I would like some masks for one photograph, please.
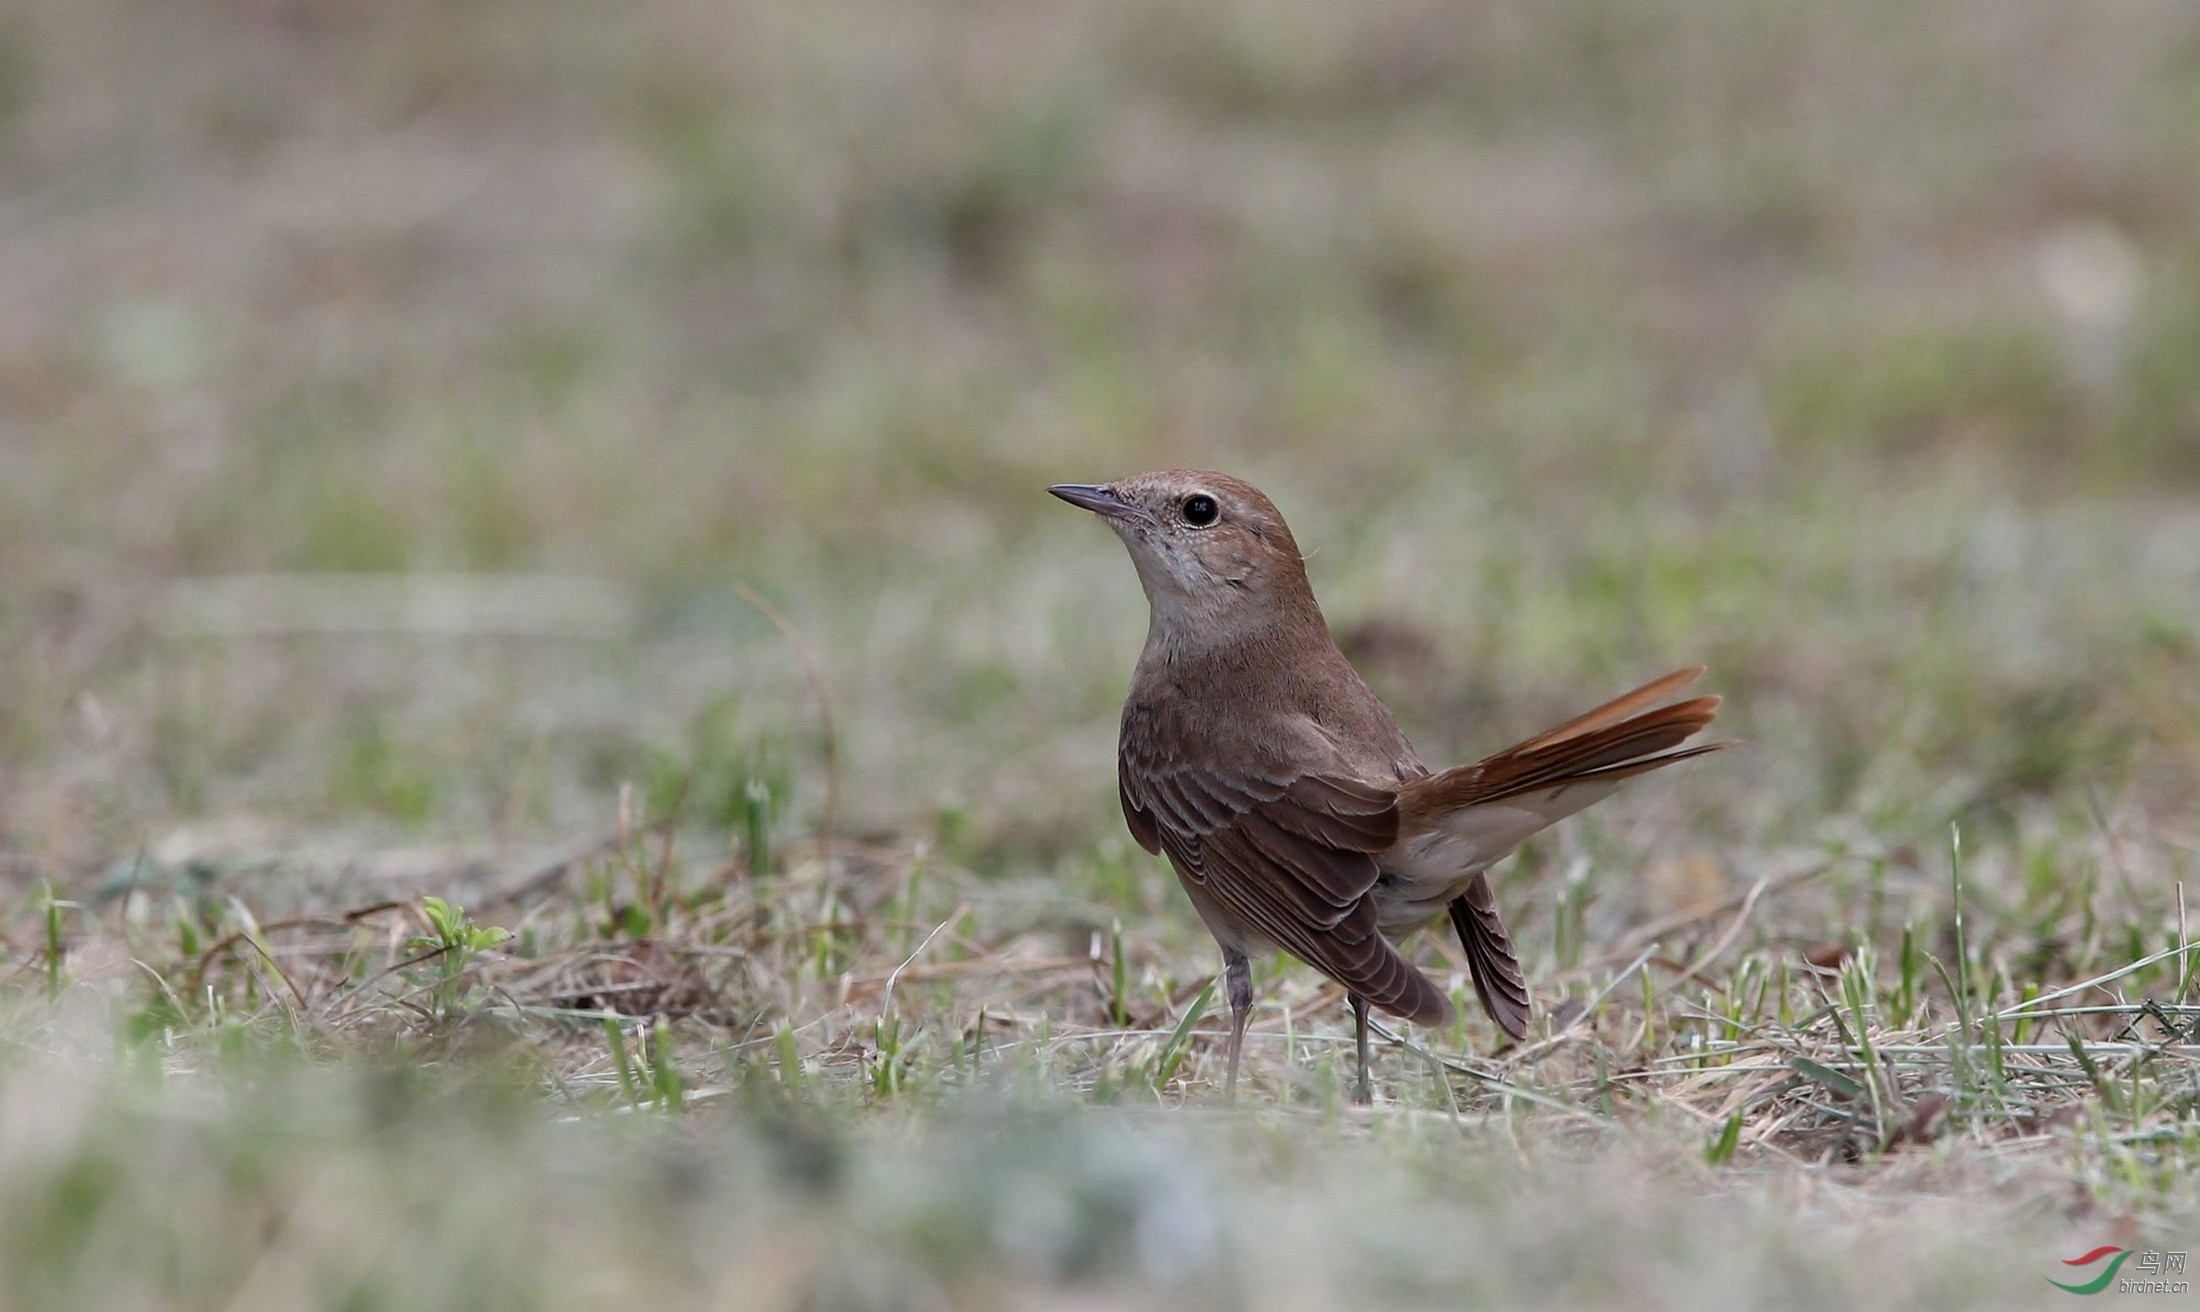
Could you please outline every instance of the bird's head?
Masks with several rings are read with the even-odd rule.
[[[1148,598],[1157,632],[1174,645],[1202,646],[1241,635],[1314,605],[1300,552],[1280,512],[1261,491],[1233,476],[1205,470],[1167,470],[1139,474],[1107,484],[1062,484],[1048,489],[1053,495],[1099,514],[1126,544]]]

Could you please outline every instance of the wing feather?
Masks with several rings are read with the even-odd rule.
[[[1338,773],[1246,770],[1230,773],[1187,759],[1156,759],[1127,738],[1119,778],[1125,816],[1143,846],[1149,833],[1182,875],[1245,925],[1386,1012],[1429,1023],[1449,1018],[1449,1000],[1380,933],[1373,891],[1381,872],[1374,857],[1397,841],[1399,821],[1395,789]]]

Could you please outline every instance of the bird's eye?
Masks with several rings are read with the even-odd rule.
[[[1185,522],[1196,527],[1203,527],[1214,523],[1219,516],[1219,506],[1215,499],[1205,494],[1195,494],[1185,499],[1181,506],[1181,514]]]

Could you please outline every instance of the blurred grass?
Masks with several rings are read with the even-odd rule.
[[[1255,1302],[1291,1242],[1328,1273],[1303,1302],[1793,1301],[2006,1305],[2036,1285],[2033,1256],[2189,1235],[2193,1067],[2138,1006],[2190,1004],[2190,967],[2150,966],[2026,1037],[2159,1048],[1974,1081],[1975,1032],[1923,953],[2003,1008],[2156,953],[2180,936],[2200,820],[2200,149],[2200,18],[2187,6],[1433,5],[813,5],[23,0],[0,17],[0,826],[7,961],[29,1004],[0,1028],[0,1165],[11,1306],[536,1305],[601,1293],[703,1306],[732,1269],[779,1271],[749,1302],[886,1305],[898,1272],[924,1273],[909,1302],[1026,1304],[1098,1270],[1129,1301]],[[1390,1120],[1335,1113],[1337,1008],[1300,969],[1268,968],[1257,1078],[1274,1118],[1115,1116],[1085,1103],[1206,1102],[1207,1039],[1160,1080],[1161,1046],[1213,967],[1203,935],[1112,813],[1112,716],[1143,628],[1135,583],[1114,545],[1039,489],[1164,464],[1218,465],[1256,479],[1290,514],[1335,627],[1432,759],[1484,752],[1666,667],[1706,659],[1748,751],[1639,787],[1533,846],[1502,881],[1546,1004],[1615,989],[1537,1090],[1616,1118],[1587,1137],[1404,1052],[1383,1055]],[[465,592],[511,574],[600,580],[634,606],[621,622],[328,631],[276,607],[240,628],[179,621],[195,581],[259,573],[399,574]],[[1181,1281],[1122,1249],[1067,1258],[972,1201],[932,1225],[914,1198],[1025,1190],[1073,1236],[1171,1231],[1176,1184],[1110,1184],[1115,1153],[1189,1157],[1215,1237]],[[456,1015],[404,950],[422,895],[456,897],[515,934]],[[990,1033],[1019,1052],[1043,1124],[997,1181],[965,1161],[1002,1112],[964,1070]],[[717,1093],[671,1127],[624,1127],[601,1009],[629,1014],[637,1058]],[[757,1186],[791,1115],[862,1184]],[[802,657],[732,582],[785,611],[821,667],[837,770]],[[1829,1022],[1835,957],[1866,971],[1871,1015]],[[1883,1137],[1936,1090],[1953,1126],[1928,1148]],[[1629,933],[1709,904],[1628,979]],[[384,1081],[389,1048],[489,1097]],[[1753,1042],[1837,1076],[1768,1087]],[[691,1149],[702,1179],[674,1187],[625,1161]],[[1801,859],[1828,864],[1732,917],[1742,895]],[[1963,832],[1967,944],[1957,945],[1948,838]],[[1883,1088],[1857,1062],[1877,1040],[1909,1046]],[[1324,1202],[1364,1192],[1367,1224],[1328,1225]],[[1740,1115],[1725,1167],[1682,1173]],[[1479,1020],[1422,1043],[1487,1048]],[[1649,1219],[1569,1208],[1640,1197]]]
[[[109,1091],[70,1117],[42,1117],[43,1144],[10,1136],[9,1175],[35,1187],[0,1204],[8,1234],[6,1290],[15,1305],[486,1308],[593,1307],[609,1300],[670,1306],[1028,1306],[1054,1298],[1192,1307],[1276,1299],[1349,1306],[1749,1298],[1755,1290],[1812,1288],[1819,1305],[2027,1295],[2011,1271],[2036,1220],[2007,1208],[2008,1233],[1983,1237],[1964,1227],[1890,1234],[1868,1214],[1828,1214],[1811,1233],[1789,1233],[1771,1218],[1787,1208],[1752,1183],[1674,1214],[1644,1182],[1687,1163],[1637,1147],[1539,1147],[1524,1161],[1484,1151],[1432,1173],[1427,1160],[1459,1151],[1451,1130],[1395,1123],[1362,1140],[1284,1113],[1229,1122],[1140,1113],[1079,1114],[1055,1102],[987,1090],[970,1106],[911,1127],[795,1119],[767,1103],[736,1113],[699,1112],[678,1137],[655,1125],[544,1126],[521,1095],[375,1070],[336,1080],[280,1066],[218,1118],[178,1114],[176,1097]],[[1641,1281],[1594,1258],[1610,1246],[1666,1255]],[[8,1083],[10,1108],[72,1090],[18,1077]],[[1556,1180],[1583,1206],[1559,1208],[1529,1182]],[[1361,1200],[1341,1218],[1307,1184]]]

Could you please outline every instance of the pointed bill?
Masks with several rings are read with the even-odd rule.
[[[1093,484],[1061,484],[1048,487],[1049,493],[1071,504],[1111,518],[1126,518],[1136,513],[1135,508],[1118,496],[1111,486]]]

